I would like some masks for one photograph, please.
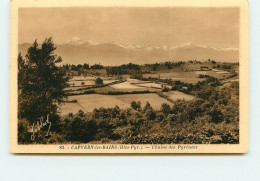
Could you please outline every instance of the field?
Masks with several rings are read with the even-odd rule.
[[[195,97],[191,95],[186,94],[178,91],[171,91],[167,92],[163,92],[163,94],[167,96],[172,100],[174,101],[178,99],[183,99],[187,101],[193,100]]]
[[[146,103],[148,101],[154,109],[158,110],[161,108],[161,104],[166,103],[170,105],[174,105],[171,102],[163,98],[162,98],[155,93],[151,93],[149,94],[143,94],[113,95],[109,95],[91,94],[87,95],[69,96],[68,100],[75,100],[75,99],[79,102],[75,103],[65,103],[65,104],[61,106],[61,111],[62,109],[61,115],[65,115],[69,113],[76,113],[81,109],[86,112],[90,112],[94,110],[93,109],[102,107],[107,108],[112,108],[116,106],[117,105],[121,108],[130,108],[130,103],[133,101],[140,101],[143,107]]]
[[[205,78],[200,78],[198,77],[200,74],[207,75],[218,78],[223,78],[223,74],[220,73],[216,71],[190,71],[186,72],[182,71],[178,72],[171,72],[167,71],[169,72],[149,73],[143,74],[143,78],[150,78],[148,77],[154,78],[167,79],[171,79],[176,81],[178,80],[187,83],[196,83],[199,81],[205,80]]]
[[[93,76],[89,77],[91,76],[86,77],[82,76],[73,76],[71,80],[70,79],[69,83],[71,87],[76,87],[74,86],[79,87],[90,86],[95,85],[95,80],[97,77],[98,76]],[[107,84],[112,83],[118,80],[116,80],[116,79],[108,77],[101,77],[103,81],[104,84]]]
[[[111,85],[110,87],[117,89],[143,89],[141,87],[134,85],[127,81],[122,83]]]
[[[149,82],[150,83],[145,83],[137,84],[135,85],[142,87],[148,87],[161,89],[162,87],[162,85],[157,83]]]
[[[231,73],[222,69],[213,69],[210,65],[204,63],[203,66],[208,66],[207,70],[198,70],[202,64],[195,65],[187,63],[181,67],[177,67],[173,69],[169,69],[160,65],[156,71],[151,71],[151,69],[146,69],[142,67],[143,71],[147,71],[141,75],[145,79],[131,78],[130,74],[126,74],[107,76],[104,69],[100,70],[88,70],[86,74],[81,74],[81,76],[73,76],[71,80],[69,81],[70,87],[66,89],[69,93],[68,101],[61,106],[61,114],[64,115],[68,113],[76,113],[81,109],[86,112],[91,112],[93,109],[102,107],[107,108],[118,106],[122,109],[129,108],[132,101],[140,101],[143,108],[147,101],[148,101],[154,109],[159,110],[162,103],[166,103],[170,105],[174,105],[169,101],[175,101],[178,99],[183,99],[187,101],[193,100],[195,97],[179,91],[171,91],[163,92],[164,88],[172,89],[172,85],[157,80],[170,79],[168,80],[179,81],[186,83],[196,84],[198,81],[202,81],[208,79],[205,77],[199,78],[199,75],[206,75],[220,79],[223,79],[223,87],[230,84],[231,79],[226,79]],[[95,81],[99,77],[103,80],[103,85],[96,86]],[[157,78],[156,82],[155,80],[144,81],[149,78]],[[77,103],[72,103],[71,100],[77,100]],[[233,78],[237,81],[237,76]],[[100,73],[100,76],[95,75]],[[150,91],[147,93],[144,91]]]

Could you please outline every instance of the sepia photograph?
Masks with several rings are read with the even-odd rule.
[[[52,7],[17,7],[16,36],[15,43],[11,45],[17,51],[11,51],[14,65],[12,74],[13,78],[15,106],[12,111],[16,112],[10,129],[15,130],[11,136],[17,146],[25,147],[33,150],[34,146],[38,149],[48,146],[56,146],[56,152],[79,150],[84,152],[107,151],[116,153],[122,151],[133,153],[148,152],[171,152],[188,150],[192,152],[215,152],[198,147],[202,145],[217,147],[222,147],[223,152],[242,152],[246,150],[247,139],[246,130],[241,138],[241,129],[247,129],[247,110],[241,108],[241,96],[244,96],[242,107],[247,105],[247,71],[248,60],[246,56],[247,48],[247,35],[242,33],[247,29],[246,24],[241,24],[242,18],[248,15],[238,6],[122,6],[86,6]],[[240,149],[241,139],[243,140],[244,149]],[[225,150],[225,146],[232,146],[229,150]],[[243,121],[240,115],[244,112]]]
[[[181,180],[194,181],[259,181],[260,145],[260,86],[259,82],[260,50],[260,0],[254,0],[66,0],[0,0],[0,46],[1,54],[0,79],[1,84],[0,95],[0,161],[0,180],[7,181],[52,181],[105,180],[122,181],[177,181]]]

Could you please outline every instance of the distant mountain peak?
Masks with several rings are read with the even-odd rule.
[[[137,50],[154,51],[168,51],[183,48],[190,48],[188,49],[195,48],[199,48],[210,49],[218,51],[238,51],[238,48],[222,48],[212,47],[192,42],[188,42],[178,45],[170,47],[166,46],[145,45],[125,45],[121,43],[115,42],[101,42],[103,43],[93,41],[91,40],[83,40],[78,37],[74,37],[59,45],[73,45],[77,46],[84,45],[92,46],[103,45],[108,45],[106,46],[112,45],[117,46],[121,48],[132,50]]]
[[[100,43],[92,41],[93,40],[87,40],[83,42],[90,44],[91,45],[99,45]]]
[[[92,45],[96,45],[100,44],[91,40],[83,40],[78,37],[74,37],[70,39],[65,42],[60,44],[61,45],[69,45],[67,44],[74,45],[81,45],[85,44]]]
[[[136,50],[155,51],[172,51],[176,49],[183,49],[181,48],[187,49],[198,48],[209,49],[217,51],[236,51],[240,50],[237,48],[223,47],[224,48],[213,47],[195,43],[193,42],[188,42],[170,47],[165,45],[166,46],[147,45],[125,45],[121,43],[115,42],[97,42],[90,40],[84,40],[76,36],[62,43],[56,45],[65,45],[80,46],[84,45],[85,46],[90,46],[107,45],[105,46],[113,45],[122,48],[130,50]],[[29,43],[24,43],[19,45],[21,45],[27,46],[32,44]]]
[[[180,48],[199,48],[210,49],[218,51],[237,51],[240,49],[236,48],[221,48],[208,46],[200,44],[197,44],[192,42],[188,42],[177,46],[174,46],[170,48],[172,50]]]
[[[118,65],[127,63],[131,62],[141,64],[147,63],[151,63],[167,61],[174,61],[199,60],[205,60],[212,59],[217,61],[228,62],[239,62],[239,53],[238,49],[234,48],[216,48],[212,47],[189,42],[176,46],[168,47],[170,46],[142,45],[125,45],[120,43],[114,42],[110,42],[104,43],[96,42],[89,40],[83,40],[76,36],[61,44],[56,44],[57,48],[56,53],[63,58],[63,63],[67,63],[82,64],[86,62],[93,64],[100,62],[105,65]],[[25,55],[28,48],[32,44],[25,44],[19,44],[19,52]]]

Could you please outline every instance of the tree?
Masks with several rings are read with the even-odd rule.
[[[161,111],[165,114],[169,114],[171,111],[170,105],[169,105],[165,103],[164,102],[161,106]]]
[[[83,66],[80,64],[78,64],[77,67],[78,69],[82,69]]]
[[[148,120],[154,120],[156,117],[156,112],[152,109],[147,110],[145,113],[147,121]]]
[[[222,65],[222,68],[225,69],[231,69],[232,68],[231,65],[224,65],[226,64]]]
[[[131,107],[136,110],[140,110],[141,108],[141,102],[140,101],[136,102],[137,101],[132,101],[131,103]]]
[[[167,87],[164,86],[162,90],[162,92],[168,92],[169,91]]]
[[[95,80],[95,84],[98,85],[99,85],[103,84],[103,80],[99,77]]]
[[[104,66],[99,64],[95,64],[91,66],[91,69],[103,69],[104,67]]]
[[[152,108],[149,102],[147,100],[146,104],[143,109],[145,111],[153,109]]]
[[[76,71],[78,70],[77,66],[72,64],[71,66],[71,70]]]
[[[84,63],[83,66],[84,69],[89,69],[89,64]]]
[[[20,119],[24,118],[31,123],[35,122],[40,118],[48,115],[56,115],[58,106],[60,104],[66,99],[64,88],[69,86],[68,82],[69,78],[64,71],[60,68],[56,66],[56,64],[62,62],[62,58],[54,54],[55,47],[52,38],[48,38],[43,42],[40,48],[36,40],[28,50],[24,60],[20,53],[18,56],[18,116]]]

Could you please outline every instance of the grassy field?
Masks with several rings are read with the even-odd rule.
[[[174,101],[178,99],[183,99],[187,101],[193,100],[195,97],[191,95],[186,94],[178,91],[171,91],[167,92],[163,92],[163,94],[167,96],[172,100]]]
[[[208,75],[217,78],[223,78],[223,75],[219,74],[218,72],[210,71],[190,71],[186,72],[182,71],[183,72],[179,71],[181,72],[167,72],[159,73],[161,72],[155,73],[147,73],[143,74],[143,78],[150,78],[148,77],[154,78],[167,79],[171,79],[176,81],[178,80],[187,83],[196,83],[199,81],[205,80],[205,78],[200,78],[198,77],[200,73],[201,74]]]
[[[73,100],[75,99],[79,102],[75,103],[65,103],[65,104],[61,106],[61,111],[62,109],[61,115],[65,115],[69,113],[76,113],[81,109],[84,111],[89,112],[93,111],[94,108],[98,108],[102,107],[107,108],[112,108],[116,106],[117,105],[121,108],[130,108],[130,103],[133,101],[140,101],[142,106],[144,106],[148,100],[149,104],[150,103],[153,108],[158,110],[161,108],[161,104],[166,103],[170,105],[174,105],[172,103],[154,93],[149,93],[151,94],[142,94],[120,95],[109,95],[91,94],[87,95],[69,96],[68,100]]]
[[[134,85],[127,81],[122,83],[111,85],[110,87],[120,90],[121,89],[131,89],[138,90],[143,89],[141,87]]]
[[[68,101],[77,100],[77,103],[66,103],[61,106],[62,113],[60,114],[64,115],[68,113],[77,113],[81,108],[83,111],[90,112],[95,108],[101,108],[99,107],[110,108],[115,107],[116,105],[123,109],[130,108],[130,103],[133,101],[140,101],[143,107],[147,101],[150,103],[153,108],[159,110],[162,103],[167,103],[171,105],[173,103],[169,101],[174,101],[178,99],[183,99],[187,101],[194,99],[194,96],[188,95],[184,93],[178,91],[160,92],[162,91],[163,86],[171,90],[171,86],[164,83],[156,83],[152,81],[144,81],[136,79],[130,78],[129,75],[123,78],[123,82],[116,82],[115,84],[98,87],[93,87],[95,84],[95,79],[99,76],[86,74],[86,76],[74,76],[70,81],[70,87],[66,90],[70,90],[71,93],[78,94],[85,94],[83,95],[77,95],[69,96]],[[187,83],[195,84],[199,81],[205,80],[207,78],[199,78],[200,74],[204,75],[208,75],[220,79],[228,75],[226,71],[215,69],[202,71],[196,70],[200,65],[187,65],[186,68],[182,67],[177,69],[170,69],[160,68],[156,71],[149,71],[152,73],[143,73],[143,78],[148,78],[150,77],[155,78],[177,80]],[[112,83],[120,80],[115,77],[107,77],[104,75],[99,77],[102,78],[104,84]],[[142,91],[159,92],[164,96],[160,96],[155,93],[130,94],[133,92],[140,92]],[[104,94],[119,93],[122,92],[129,92],[129,94],[117,95],[102,95]],[[93,91],[92,94],[83,93],[86,91]],[[102,70],[103,75],[105,70]],[[187,69],[189,67],[191,69]]]
[[[97,77],[98,76],[73,76],[71,80],[70,79],[69,83],[71,86],[71,87],[75,86],[79,87],[77,86],[83,86],[83,85],[85,86],[90,85],[88,86],[95,85],[95,81]],[[112,83],[118,80],[115,79],[110,77],[101,77],[103,81],[104,84],[107,84]]]
[[[135,85],[142,87],[148,87],[161,89],[162,87],[162,85],[158,83],[148,82],[150,83],[145,83],[137,84]]]
[[[110,92],[122,92],[145,91],[149,91],[156,92],[161,91],[162,85],[158,83],[156,83],[149,81],[142,81],[135,79],[128,79],[124,82],[115,84],[107,86],[88,89],[85,89],[89,91],[94,90],[97,94],[74,95],[67,97],[69,101],[73,100],[77,100],[77,103],[66,103],[61,106],[61,115],[65,115],[69,113],[77,113],[80,109],[86,112],[92,112],[93,109],[102,107],[107,108],[112,108],[116,106],[116,105],[123,109],[132,107],[130,105],[132,101],[140,101],[143,107],[146,103],[148,101],[154,109],[159,110],[164,102],[165,103],[172,105],[170,101],[160,96],[155,93],[135,94],[115,95],[101,95]],[[80,93],[85,90],[76,90],[82,88],[86,88],[94,84],[95,77],[91,77],[75,76],[70,82],[75,82],[79,84],[78,87],[70,87],[71,90],[73,90],[73,93]],[[176,91],[172,91],[163,93],[167,96],[172,100],[183,99],[188,100],[192,100],[194,96],[187,95],[183,93]],[[115,79],[108,78],[104,78],[104,82],[108,81],[108,83],[115,81]],[[82,81],[86,82],[84,86],[80,86]]]
[[[76,114],[74,113],[76,113],[80,110],[84,110],[83,106],[82,108],[78,103],[66,103],[60,106],[60,110],[59,110],[61,115],[66,115],[70,113]]]

